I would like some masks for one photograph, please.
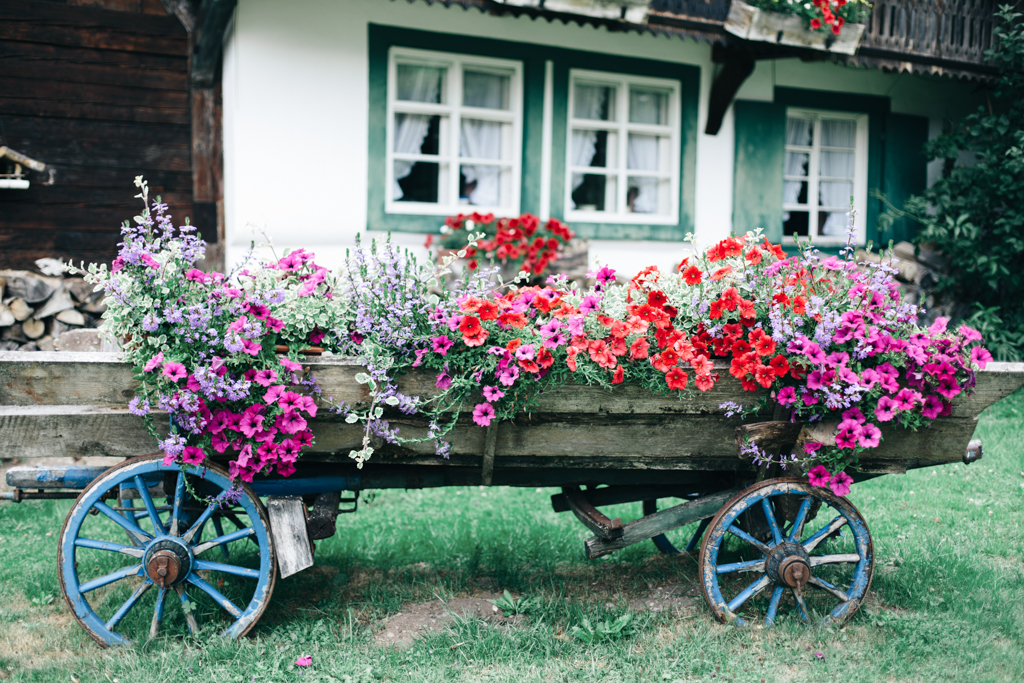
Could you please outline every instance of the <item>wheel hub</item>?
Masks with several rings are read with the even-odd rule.
[[[801,589],[811,579],[811,571],[809,557],[801,545],[796,543],[784,542],[775,547],[769,555],[766,564],[766,570],[769,577],[774,583],[791,588]]]
[[[166,588],[182,581],[190,573],[192,565],[192,557],[188,548],[176,540],[162,539],[155,542],[147,548],[143,561],[146,574],[159,588]]]

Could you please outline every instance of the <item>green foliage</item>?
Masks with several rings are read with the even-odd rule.
[[[588,643],[594,643],[609,640],[616,640],[629,634],[631,630],[629,627],[634,617],[634,612],[627,612],[614,620],[608,619],[596,622],[592,625],[589,619],[585,617],[581,620],[581,625],[574,626],[571,632],[576,637]]]
[[[993,44],[997,46],[985,55],[999,66],[999,77],[989,93],[988,103],[952,130],[927,144],[929,158],[945,160],[947,173],[921,196],[910,198],[901,212],[889,209],[886,220],[907,215],[923,224],[917,242],[933,244],[948,259],[950,276],[939,284],[938,292],[973,305],[970,324],[981,331],[991,352],[999,360],[1020,359],[1024,354],[1024,229],[1024,86],[1024,24],[1019,13],[1006,4],[996,13],[999,21],[993,29]],[[955,163],[966,152],[976,157],[973,165]]]
[[[513,597],[509,591],[505,590],[503,596],[495,600],[489,600],[492,604],[501,609],[506,617],[518,614],[524,614],[539,607],[541,603],[540,598],[521,596],[518,599]]]

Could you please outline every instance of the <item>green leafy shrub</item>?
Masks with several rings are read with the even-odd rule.
[[[994,48],[986,53],[987,58],[997,64],[1000,75],[990,91],[987,103],[950,131],[927,144],[928,157],[946,161],[945,175],[922,195],[910,198],[901,211],[890,208],[888,220],[906,215],[923,224],[916,243],[929,243],[948,260],[948,276],[937,285],[936,293],[970,305],[967,319],[984,334],[988,347],[998,360],[1016,360],[1024,356],[1024,104],[1024,24],[1022,15],[1006,4],[996,13],[999,23],[993,28]],[[976,160],[973,165],[955,164],[964,152],[972,153]]]

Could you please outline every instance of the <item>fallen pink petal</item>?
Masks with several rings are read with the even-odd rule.
[[[303,667],[309,667],[312,663],[312,657],[308,654],[297,659],[294,663],[296,666]]]

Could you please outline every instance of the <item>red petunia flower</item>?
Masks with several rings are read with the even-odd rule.
[[[671,389],[683,390],[687,386],[688,378],[687,374],[681,368],[674,368],[665,375],[667,386]]]

